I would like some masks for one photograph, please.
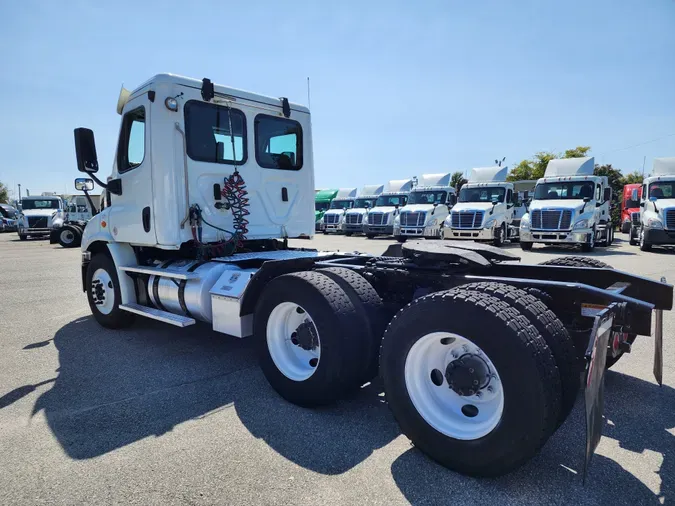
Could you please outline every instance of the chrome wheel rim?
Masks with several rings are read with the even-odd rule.
[[[115,301],[115,292],[113,282],[111,276],[105,269],[99,268],[93,274],[91,286],[91,291],[92,299],[97,310],[101,313],[107,315],[111,313],[114,307]]]

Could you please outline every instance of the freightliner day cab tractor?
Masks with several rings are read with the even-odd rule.
[[[445,239],[481,241],[488,241],[499,248],[507,239],[517,240],[519,235],[517,224],[523,209],[522,203],[517,200],[517,194],[514,189],[514,183],[506,182],[508,166],[494,166],[472,169],[468,182],[461,187],[457,203],[453,208],[445,223],[444,234]]]
[[[61,228],[65,221],[66,217],[66,209],[64,201],[60,197],[53,195],[45,196],[26,196],[21,199],[21,214],[18,220],[18,233],[20,240],[26,240],[28,236],[35,237],[42,237],[50,235]]]
[[[228,336],[254,338],[262,371],[273,388],[288,401],[307,408],[332,402],[358,389],[380,372],[388,404],[401,428],[416,447],[450,469],[476,476],[497,476],[517,468],[534,456],[573,408],[584,368],[587,425],[586,464],[602,434],[603,371],[626,352],[637,334],[649,336],[655,319],[655,376],[662,382],[662,310],[672,309],[672,285],[620,272],[592,259],[562,258],[543,265],[521,265],[515,256],[486,245],[455,241],[414,241],[393,245],[381,256],[291,248],[287,239],[312,237],[314,187],[310,110],[281,98],[274,98],[174,75],[158,75],[120,97],[121,129],[111,178],[105,183],[96,177],[98,166],[93,132],[85,128],[75,129],[77,166],[107,190],[111,201],[86,224],[82,242],[82,286],[95,319],[106,328],[131,326],[135,317],[150,318],[183,328],[202,321]]]
[[[654,161],[652,174],[643,180],[639,231],[636,231],[637,239],[641,250],[649,251],[653,245],[670,245],[675,244],[675,157],[655,158]]]
[[[393,234],[399,242],[405,242],[409,237],[440,238],[443,225],[450,209],[457,201],[456,191],[450,184],[452,173],[445,174],[424,174],[418,180],[416,185],[410,192],[406,206],[395,218]]]
[[[322,231],[323,222],[322,219],[325,212],[329,209],[331,201],[334,199],[338,192],[338,189],[323,189],[315,191],[315,231]]]
[[[400,212],[400,208],[406,205],[409,193],[412,188],[413,180],[408,178],[407,180],[392,180],[387,183],[384,190],[377,199],[374,207],[367,212],[363,219],[363,232],[367,238],[371,239],[378,235],[393,235],[394,225],[394,221]]]
[[[596,246],[608,246],[612,243],[614,234],[610,215],[611,191],[607,176],[594,176],[594,157],[555,159],[549,161],[543,178],[539,179],[527,214],[520,221],[520,243],[523,250],[531,250],[534,243],[581,245],[582,251],[589,252]]]
[[[640,203],[642,192],[642,184],[628,184],[623,186],[623,197],[621,203],[621,231],[625,234],[629,234],[633,224],[639,225]]]
[[[384,189],[384,185],[366,185],[361,189],[354,202],[353,207],[346,212],[345,219],[345,233],[348,237],[354,234],[363,232],[363,219],[370,209],[374,207],[377,199]]]
[[[322,229],[325,235],[331,232],[339,233],[344,232],[345,218],[345,214],[347,210],[352,208],[357,192],[357,188],[340,188],[335,197],[331,202],[329,209],[325,212],[322,221]]]

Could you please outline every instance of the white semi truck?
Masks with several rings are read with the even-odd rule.
[[[549,161],[543,178],[537,181],[534,197],[529,206],[528,212],[522,219],[520,225],[520,243],[523,250],[531,250],[534,243],[580,245],[583,251],[590,252],[597,246],[608,246],[612,243],[614,234],[611,219],[610,208],[612,193],[607,176],[594,176],[594,157],[584,157],[582,158],[554,159]]]
[[[80,246],[84,228],[89,219],[98,212],[94,199],[99,199],[98,195],[90,195],[89,191],[93,189],[93,183],[90,183],[83,179],[76,180],[76,189],[80,191],[84,191],[85,195],[75,195],[67,199],[66,204],[66,215],[61,227],[52,231],[49,242],[53,244],[58,242],[62,247],[71,248]]]
[[[363,232],[368,239],[372,239],[378,235],[393,235],[394,229],[394,221],[400,212],[401,208],[407,204],[408,196],[413,184],[413,179],[404,179],[402,180],[392,180],[387,183],[384,190],[378,197],[373,208],[368,210],[363,219]]]
[[[374,208],[377,199],[384,189],[384,185],[365,185],[360,191],[355,200],[352,208],[346,211],[345,218],[345,233],[348,237],[354,234],[363,232],[363,219],[370,209]]]
[[[48,236],[57,231],[62,227],[66,219],[66,207],[64,201],[59,196],[51,195],[43,196],[26,196],[21,199],[21,213],[18,220],[18,233],[20,240],[26,240],[29,236],[34,237],[41,237]]]
[[[461,187],[457,203],[446,220],[443,239],[483,241],[491,242],[495,246],[501,246],[505,240],[518,240],[519,234],[518,225],[520,217],[524,214],[524,204],[519,201],[515,183],[506,181],[508,166],[492,166],[472,169],[468,182]]]
[[[637,240],[641,250],[649,251],[653,245],[670,245],[675,244],[675,156],[665,158],[655,158],[652,173],[643,182],[639,226],[634,226],[637,230],[631,232],[631,243]]]
[[[656,317],[655,376],[662,381],[661,310],[672,308],[673,286],[613,270],[584,258],[564,259],[544,265],[526,265],[499,249],[467,242],[451,248],[440,240],[395,244],[382,256],[291,248],[288,240],[314,235],[314,184],[310,111],[289,101],[165,73],[151,78],[132,92],[122,92],[118,105],[122,125],[111,177],[105,182],[95,176],[99,168],[93,131],[81,127],[74,131],[78,167],[106,190],[105,207],[87,222],[82,239],[82,285],[95,320],[108,329],[130,326],[135,317],[147,318],[186,328],[201,320],[227,336],[254,338],[261,368],[272,388],[289,401],[305,407],[329,403],[359,389],[380,371],[386,400],[402,430],[419,449],[450,469],[476,476],[494,476],[510,472],[534,456],[573,408],[584,359],[588,365],[584,383],[587,415],[590,419],[586,457],[592,455],[602,430],[601,388],[606,364],[631,346],[627,336],[650,335],[653,313]],[[582,317],[582,303],[606,306],[597,316]],[[571,322],[574,315],[574,339],[565,329]],[[394,195],[402,205],[406,191]],[[536,296],[522,289],[539,288]]]
[[[449,210],[454,206],[457,200],[456,189],[450,185],[452,173],[425,174],[418,178],[417,183],[409,194],[407,203],[404,209],[395,217],[393,234],[399,242],[404,242],[409,238],[440,238],[442,229],[446,218],[449,214]]]
[[[337,194],[330,204],[329,208],[324,214],[322,218],[322,229],[325,234],[332,233],[345,233],[345,213],[353,207],[357,192],[357,188],[340,188]]]

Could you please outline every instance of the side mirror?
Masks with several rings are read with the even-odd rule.
[[[640,202],[640,207],[644,207],[645,205],[645,203],[644,202]]]
[[[88,178],[76,178],[74,184],[76,191],[92,191],[94,188],[94,183],[92,179]]]
[[[649,201],[654,202],[656,202],[658,200],[657,197],[652,196],[652,197],[649,198]]]
[[[634,201],[634,202],[639,200],[638,190],[637,189],[633,189],[631,195],[631,200]]]
[[[81,172],[90,173],[95,173],[99,170],[93,130],[85,128],[78,128],[74,130],[75,146],[78,170]]]
[[[399,204],[395,204],[395,209],[399,209]]]
[[[591,201],[591,198],[589,197],[583,197],[583,202],[587,203]]]
[[[611,189],[612,188],[608,187],[604,189],[604,193],[603,198],[604,196],[604,201],[608,201],[611,200]]]

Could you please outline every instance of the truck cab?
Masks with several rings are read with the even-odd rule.
[[[322,189],[316,190],[315,197],[315,231],[323,231],[323,223],[322,219],[325,213],[330,207],[330,203],[336,196],[339,190],[337,189]]]
[[[449,211],[457,203],[456,190],[450,184],[451,173],[446,174],[425,174],[418,178],[416,186],[410,192],[406,206],[395,218],[393,234],[399,242],[405,242],[408,237],[440,238],[443,225]]]
[[[345,216],[346,210],[352,209],[357,192],[357,188],[340,188],[335,197],[331,202],[329,208],[324,214],[322,220],[322,229],[325,235],[332,232],[339,233],[344,232]]]
[[[544,177],[538,180],[535,188],[534,197],[529,206],[528,213],[523,216],[520,225],[520,243],[523,250],[530,250],[534,243],[580,245],[583,251],[590,252],[596,246],[609,246],[613,239],[613,229],[611,223],[610,206],[612,193],[607,176],[594,176],[594,157],[584,157],[582,158],[554,159],[549,161]]]
[[[640,224],[636,234],[641,250],[649,251],[653,245],[670,245],[675,244],[675,157],[655,158],[652,173],[649,177],[645,178],[642,185],[640,207]]]
[[[377,199],[384,189],[384,185],[367,185],[362,188],[354,201],[352,208],[346,211],[344,223],[345,234],[349,236],[363,231],[363,219],[370,209],[375,207]]]
[[[21,199],[21,213],[18,220],[18,234],[21,240],[25,240],[28,236],[37,237],[50,235],[52,231],[60,228],[63,224],[66,218],[66,207],[64,202],[59,196],[53,195],[47,195],[45,196],[26,196]]]
[[[639,224],[640,220],[640,204],[642,192],[642,185],[638,183],[639,184],[632,184],[624,185],[622,192],[623,196],[621,203],[621,229],[622,233],[626,234],[630,233],[633,222],[635,219],[635,224]]]
[[[468,182],[461,187],[457,202],[445,222],[443,239],[483,241],[490,241],[496,246],[501,246],[506,239],[510,238],[515,239],[518,235],[512,224],[516,216],[517,195],[514,188],[514,183],[506,182],[508,166],[492,166],[472,169]]]
[[[373,208],[371,208],[363,219],[363,231],[367,238],[371,239],[378,235],[392,235],[394,231],[394,221],[403,207],[407,204],[409,194],[412,188],[413,180],[409,179],[406,180],[392,180],[387,183],[384,190],[378,197]]]

